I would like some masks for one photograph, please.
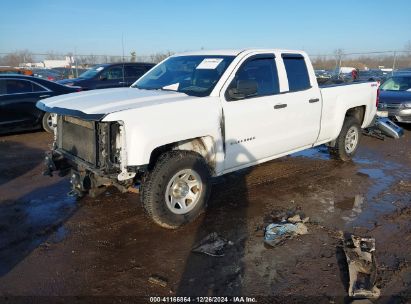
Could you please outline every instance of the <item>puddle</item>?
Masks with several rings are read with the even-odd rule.
[[[12,203],[5,203],[0,205],[0,222],[3,226],[0,230],[0,277],[8,272],[22,259],[51,236],[50,242],[60,242],[67,236],[68,232],[62,225],[73,213],[77,208],[76,198],[67,196],[68,181],[63,181],[56,184],[36,190]]]
[[[325,160],[329,160],[331,159],[330,155],[326,146],[321,146],[313,148],[312,148],[297,152],[291,155],[293,157],[302,157],[314,159]]]
[[[51,243],[58,243],[63,241],[67,236],[69,232],[64,226],[62,226],[58,228],[56,232],[54,232],[48,240]]]

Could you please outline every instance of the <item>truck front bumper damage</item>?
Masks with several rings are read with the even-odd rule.
[[[121,122],[104,122],[85,120],[74,117],[57,115],[56,122],[55,138],[52,150],[46,154],[45,161],[46,169],[43,174],[51,176],[54,172],[58,172],[59,176],[70,176],[70,180],[72,187],[72,195],[83,196],[87,194],[94,197],[103,192],[107,186],[114,186],[122,192],[126,192],[129,187],[134,185],[134,181],[138,168],[134,167],[130,168],[126,166],[126,158],[125,146],[124,127]]]
[[[123,181],[118,180],[118,174],[107,174],[98,168],[94,168],[84,161],[62,151],[57,150],[53,150],[46,153],[45,160],[45,168],[44,175],[52,176],[53,172],[57,172],[60,177],[70,175],[71,192],[69,194],[74,196],[81,197],[87,194],[92,197],[95,197],[104,192],[108,186],[115,186],[121,193],[129,192],[129,188],[134,184],[133,178]],[[136,174],[131,172],[129,173],[132,177]]]

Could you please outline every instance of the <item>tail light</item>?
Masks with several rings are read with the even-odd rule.
[[[378,86],[376,96],[376,106],[378,109],[379,99],[380,93],[380,89]]]

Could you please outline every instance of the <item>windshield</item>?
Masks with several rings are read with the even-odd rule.
[[[90,79],[97,75],[98,73],[104,69],[104,66],[94,66],[94,67],[86,71],[79,75],[79,78]]]
[[[395,76],[397,77],[392,77],[388,79],[381,85],[380,89],[386,91],[411,91],[411,76]]]
[[[225,70],[235,57],[233,56],[183,56],[171,57],[148,72],[135,83],[131,86],[139,89],[156,90],[156,89],[167,90],[171,90],[195,96],[208,96],[211,92]]]

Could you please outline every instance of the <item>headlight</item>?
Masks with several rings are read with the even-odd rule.
[[[405,103],[401,105],[405,108],[411,108],[411,102],[407,103]]]

